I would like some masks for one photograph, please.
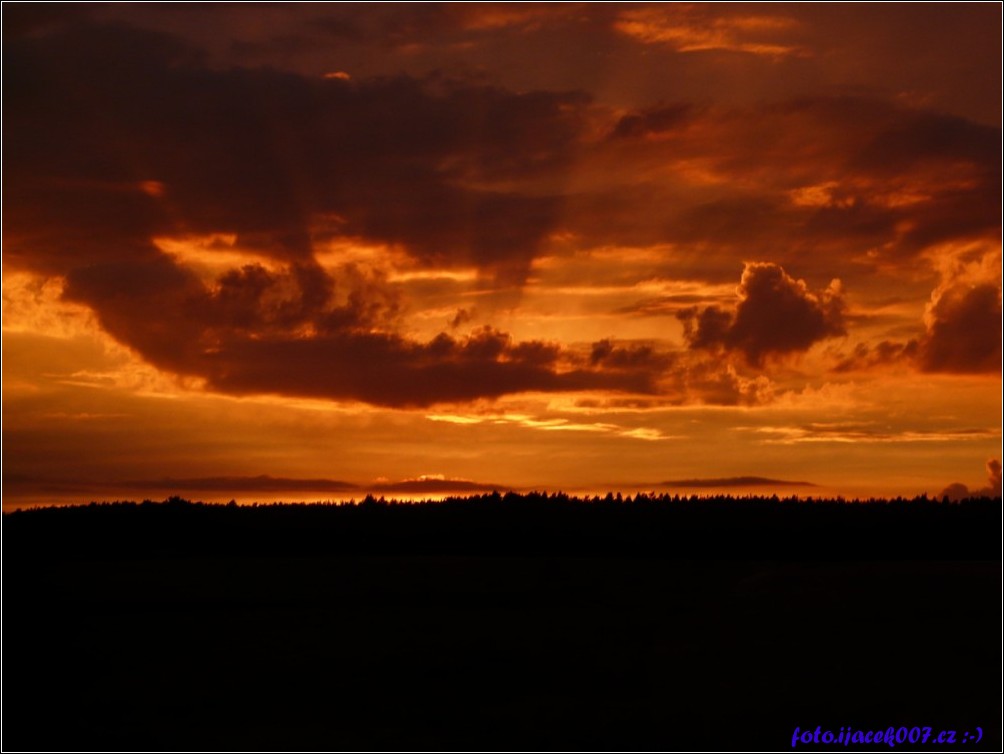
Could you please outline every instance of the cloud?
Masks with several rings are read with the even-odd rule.
[[[448,325],[451,330],[454,330],[467,323],[473,320],[474,316],[474,310],[468,308],[462,307],[457,309],[453,317],[450,318]]]
[[[556,346],[535,342],[515,343],[504,333],[484,328],[460,340],[444,334],[422,344],[380,329],[387,313],[373,293],[349,289],[342,300],[335,300],[336,282],[317,266],[293,265],[278,273],[253,265],[224,274],[212,289],[165,259],[148,264],[126,263],[82,268],[69,276],[66,296],[72,300],[101,303],[96,309],[102,326],[119,340],[137,349],[152,363],[171,372],[204,378],[209,387],[229,393],[270,393],[364,401],[385,405],[426,405],[439,401],[459,400],[531,389],[552,390],[584,384],[603,385],[603,376],[574,371],[560,375],[555,371],[561,351]],[[135,316],[140,306],[171,314],[170,321]]]
[[[544,432],[569,432],[603,434],[618,436],[637,440],[656,441],[679,439],[679,436],[670,436],[657,429],[649,427],[626,427],[608,422],[595,422],[573,421],[565,417],[539,418],[526,414],[506,413],[500,414],[466,415],[438,414],[429,414],[425,417],[431,421],[464,426],[483,425],[511,425]]]
[[[740,374],[734,365],[717,360],[700,357],[694,358],[691,354],[658,351],[650,344],[615,345],[609,338],[592,343],[588,363],[612,374],[632,375],[649,374],[658,387],[654,392],[677,403],[701,403],[713,405],[764,405],[774,398],[773,384],[764,376],[748,377]]]
[[[988,488],[991,495],[1000,497],[1002,493],[1002,466],[1000,461],[996,459],[990,459],[987,463],[987,467],[989,479],[989,483]]]
[[[964,238],[999,236],[1000,176],[1000,129],[874,96],[828,96],[814,95],[736,107],[680,102],[622,113],[605,144],[596,180],[621,184],[601,198],[588,194],[573,198],[581,235],[611,243],[673,244],[675,270],[708,280],[720,280],[736,258],[767,258],[789,268],[828,270],[853,258],[865,270],[876,267],[914,269],[919,257],[936,245]]]
[[[513,489],[509,486],[492,483],[484,483],[464,479],[448,478],[437,475],[427,475],[413,479],[409,479],[396,482],[376,482],[372,484],[362,486],[365,490],[373,492],[406,493],[464,493],[497,491],[504,491]]]
[[[483,287],[519,291],[534,264],[562,233],[588,248],[616,242],[663,244],[653,275],[706,282],[734,274],[737,249],[776,261],[747,264],[734,307],[716,304],[681,312],[691,351],[734,352],[755,368],[846,331],[840,286],[814,291],[781,268],[788,259],[801,259],[810,280],[854,249],[862,260],[911,257],[940,239],[994,228],[999,130],[869,98],[823,97],[719,108],[681,100],[631,108],[602,106],[580,91],[522,91],[444,75],[371,77],[323,77],[333,61],[311,76],[278,69],[209,64],[206,52],[169,34],[72,17],[57,25],[45,20],[5,43],[5,125],[11,146],[5,155],[5,263],[66,280],[66,300],[89,306],[104,329],[160,369],[197,378],[213,389],[239,394],[262,392],[416,407],[524,391],[600,390],[729,403],[762,403],[769,388],[726,364],[679,358],[650,346],[602,345],[584,356],[571,347],[541,340],[519,342],[500,330],[462,337],[403,329],[401,290],[380,274],[320,266],[318,250],[337,240],[379,246],[407,259],[415,271],[468,269]],[[483,34],[492,29],[529,30],[539,23],[563,24],[580,10],[439,7],[413,10],[394,7],[375,15],[333,12],[316,30],[357,42],[379,26],[391,46],[448,34]],[[647,24],[648,41],[702,50],[773,44],[799,26],[783,16],[662,7],[616,11],[622,21]],[[931,307],[931,335],[923,351],[928,369],[973,362],[967,355],[943,357],[946,334],[984,312],[988,301],[945,289]],[[212,275],[164,249],[184,238],[224,237],[259,261],[213,269]],[[672,311],[685,300],[666,297],[638,305],[641,312]]]
[[[722,14],[710,6],[679,4],[640,8],[623,11],[614,24],[616,30],[643,43],[666,45],[678,52],[725,51],[776,57],[798,53],[799,49],[787,41],[790,31],[799,26],[793,18],[779,15],[741,15],[736,13]]]
[[[971,493],[969,489],[965,484],[959,483],[952,483],[945,488],[939,495],[939,497],[946,497],[951,501],[956,502],[970,497]]]
[[[765,376],[748,377],[739,373],[734,365],[711,358],[685,363],[675,374],[685,399],[681,401],[710,405],[733,406],[737,405],[756,406],[770,403],[774,397],[774,384]]]
[[[1002,310],[1000,282],[986,281],[974,284],[963,281],[951,281],[935,290],[925,313],[927,330],[920,343],[918,358],[920,366],[924,371],[960,373],[999,373],[1001,368]]]
[[[911,340],[904,342],[897,342],[885,340],[873,345],[862,343],[856,344],[851,354],[842,358],[833,368],[834,372],[843,373],[869,370],[879,368],[884,368],[896,363],[912,364],[918,352],[918,340]]]
[[[972,497],[978,497],[983,496],[1000,498],[1002,494],[1002,467],[1000,461],[992,458],[987,461],[986,465],[988,476],[988,484],[980,489],[970,490],[965,484],[957,482],[949,485],[940,493],[938,497],[946,497],[950,500],[957,501]]]
[[[690,103],[679,103],[674,105],[655,107],[636,113],[631,113],[620,118],[611,134],[612,138],[635,138],[661,135],[674,130],[690,121],[693,107]]]
[[[752,366],[761,366],[767,357],[803,352],[820,340],[845,334],[844,314],[845,308],[839,281],[835,280],[825,289],[817,293],[811,292],[805,282],[791,277],[780,266],[770,263],[747,263],[737,292],[738,302],[732,311],[713,305],[702,310],[686,309],[676,314],[685,326],[685,336],[691,349],[723,349],[742,353]]]
[[[937,248],[929,254],[941,275],[941,282],[933,291],[926,305],[923,320],[924,330],[918,337],[904,341],[883,340],[873,345],[858,342],[850,355],[841,359],[833,369],[837,372],[851,372],[887,367],[894,364],[910,365],[925,372],[962,374],[999,373],[1001,366],[1002,313],[1001,294],[1001,260],[999,248],[987,250],[988,241],[980,240],[962,244],[951,244]]]
[[[314,246],[330,237],[361,237],[399,246],[419,264],[474,265],[505,280],[522,280],[539,244],[554,223],[555,198],[464,186],[465,181],[522,174],[563,163],[578,137],[578,118],[589,98],[577,93],[514,93],[488,86],[401,77],[360,82],[299,76],[271,70],[208,69],[193,50],[165,35],[117,26],[79,26],[5,44],[10,77],[4,86],[12,144],[4,169],[12,190],[4,192],[5,248],[22,267],[66,277],[65,298],[92,307],[103,329],[163,370],[201,378],[210,388],[233,393],[279,393],[409,407],[531,390],[651,390],[651,377],[636,371],[568,367],[558,346],[535,341],[516,343],[505,333],[484,330],[460,340],[444,334],[425,342],[394,333],[397,302],[385,282],[342,267],[334,277],[315,261]],[[270,262],[231,269],[207,282],[152,241],[181,235],[225,234]]]
[[[815,422],[799,426],[763,426],[744,429],[767,436],[764,442],[769,444],[788,445],[807,443],[843,443],[848,444],[954,442],[966,440],[992,440],[1001,438],[1000,428],[974,428],[931,430],[891,430],[866,422]]]
[[[659,372],[667,369],[674,363],[675,358],[672,354],[656,351],[652,345],[646,344],[615,345],[611,339],[603,339],[592,344],[589,359],[590,364],[599,365],[607,369],[632,371],[639,368]]]
[[[526,391],[624,390],[645,392],[654,390],[650,376],[640,372],[616,372],[577,368],[561,369],[562,352],[558,346],[537,341],[514,343],[507,334],[485,328],[459,340],[444,334],[426,342],[411,341],[393,334],[362,332],[338,332],[307,338],[287,337],[230,337],[204,353],[175,352],[183,361],[174,365],[175,370],[203,375],[211,388],[234,394],[270,393],[359,401],[388,406],[411,407],[495,397]]]
[[[18,39],[4,46],[11,74],[5,86],[5,102],[14,114],[6,124],[17,144],[4,161],[13,188],[3,198],[12,216],[9,230],[18,247],[30,246],[35,262],[63,266],[83,256],[89,260],[134,258],[149,237],[186,233],[236,233],[242,245],[255,245],[278,257],[303,259],[320,238],[333,235],[356,235],[400,245],[417,260],[465,262],[519,277],[555,221],[556,197],[474,187],[472,181],[520,176],[566,164],[578,142],[589,97],[577,92],[512,92],[488,85],[403,77],[357,81],[306,77],[274,70],[210,69],[201,64],[198,53],[170,36],[123,27],[80,25],[66,31]]]
[[[74,270],[67,279],[65,298],[84,303],[101,302],[95,309],[101,328],[164,371],[198,379],[209,389],[236,395],[269,394],[363,402],[391,407],[420,407],[528,392],[599,391],[670,397],[674,400],[730,405],[763,403],[771,398],[771,386],[765,378],[745,378],[731,365],[660,350],[652,342],[595,341],[586,351],[543,340],[516,341],[510,334],[485,326],[461,336],[442,332],[428,340],[414,340],[394,331],[399,304],[378,279],[361,274],[333,276],[317,265],[296,264],[268,269],[256,263],[225,272],[210,284],[164,257],[150,262],[107,263]],[[135,316],[144,307],[168,315],[169,319]]]

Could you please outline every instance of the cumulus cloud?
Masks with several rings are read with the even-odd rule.
[[[753,377],[742,376],[732,364],[723,364],[717,359],[702,359],[688,363],[676,371],[675,378],[679,382],[681,391],[688,402],[716,405],[761,405],[771,402],[775,396],[773,383],[764,375]]]
[[[850,354],[841,358],[833,369],[838,372],[851,372],[885,367],[895,364],[906,364],[927,372],[964,374],[999,373],[1001,368],[1002,313],[1001,290],[1001,259],[999,250],[986,250],[982,241],[938,250],[930,256],[941,275],[941,282],[933,291],[926,305],[923,320],[924,330],[918,337],[905,341],[884,340],[874,344],[858,343]]]
[[[741,353],[751,365],[761,366],[767,357],[802,352],[821,340],[845,334],[844,313],[846,309],[839,280],[834,280],[824,291],[812,292],[804,281],[792,278],[778,265],[770,263],[747,263],[737,293],[738,300],[733,310],[712,306],[702,310],[685,309],[676,316],[684,323],[686,340],[692,349],[711,349],[720,348]]]
[[[91,307],[103,329],[163,370],[200,378],[211,388],[234,393],[279,393],[412,406],[531,390],[651,390],[652,377],[637,370],[568,364],[561,347],[538,341],[518,343],[502,332],[485,328],[459,340],[444,333],[423,342],[398,334],[393,326],[399,303],[384,281],[344,267],[333,275],[313,257],[317,244],[334,237],[363,238],[398,246],[418,264],[472,265],[504,280],[520,282],[554,219],[555,197],[471,185],[555,168],[569,159],[588,97],[579,93],[516,93],[486,85],[400,77],[360,82],[263,70],[209,69],[196,51],[167,35],[119,26],[80,23],[5,42],[5,60],[12,74],[4,83],[12,148],[5,156],[5,249],[22,267],[66,277],[65,298]],[[246,264],[207,281],[152,243],[154,238],[223,232],[270,263]]]
[[[774,399],[774,385],[765,375],[751,377],[741,374],[733,364],[699,354],[659,351],[650,344],[640,343],[616,343],[610,339],[604,339],[591,344],[588,362],[591,367],[605,370],[611,377],[618,376],[624,379],[637,379],[644,375],[651,379],[654,386],[652,393],[673,403],[700,403],[712,405],[764,405]]]
[[[918,361],[924,371],[943,371],[964,373],[999,372],[1001,367],[1001,309],[1000,252],[985,255],[978,263],[953,264],[945,274],[942,283],[933,292],[924,317],[927,328],[921,340]]]
[[[978,489],[970,490],[967,485],[957,482],[950,484],[940,493],[939,497],[946,497],[952,501],[956,501],[971,497],[1002,497],[1002,466],[1000,461],[992,458],[987,461],[986,466],[988,477],[987,485]]]
[[[64,295],[72,301],[95,303],[98,320],[105,330],[165,371],[201,379],[211,389],[234,394],[269,393],[364,402],[385,406],[414,407],[495,397],[518,392],[602,391],[667,396],[674,401],[733,405],[764,403],[772,397],[767,378],[744,378],[730,363],[660,350],[652,342],[595,341],[586,350],[542,340],[517,341],[507,333],[485,325],[465,335],[441,333],[428,340],[415,340],[395,331],[398,301],[381,287],[381,281],[364,275],[333,275],[317,265],[296,264],[270,269],[254,264],[227,271],[208,283],[164,257],[148,262],[105,263],[74,270],[68,277]],[[143,308],[159,313],[156,317],[135,316]]]
[[[940,238],[991,229],[998,220],[999,130],[863,98],[818,98],[736,107],[696,106],[684,100],[631,109],[601,107],[582,91],[526,91],[441,75],[350,78],[208,63],[207,53],[171,34],[86,20],[95,13],[41,21],[5,40],[5,263],[66,279],[66,298],[92,308],[103,329],[163,370],[200,378],[218,391],[285,393],[408,406],[534,390],[602,390],[683,396],[709,402],[744,403],[766,401],[770,384],[740,374],[731,364],[679,359],[646,345],[600,342],[584,356],[571,347],[538,340],[519,343],[497,330],[415,339],[395,325],[404,305],[380,276],[320,267],[314,250],[336,238],[392,247],[416,267],[473,268],[486,286],[519,288],[554,233],[564,231],[586,244],[665,243],[664,261],[705,282],[734,274],[736,248],[777,248],[779,238],[792,239],[785,253],[830,267],[832,248],[885,249],[901,240],[913,253]],[[695,307],[680,314],[691,351],[734,351],[755,367],[845,332],[844,306],[839,284],[815,292],[773,263],[747,264],[734,306]],[[392,8],[377,15],[337,11],[321,33],[358,41],[378,28],[392,48],[443,32],[480,34],[497,27],[525,31],[558,10],[438,7],[421,10]],[[928,369],[986,370],[984,354],[951,352],[953,332],[994,309],[987,290],[966,293],[947,287],[932,301],[930,335],[921,349]],[[652,10],[634,18],[665,43],[678,27],[705,39],[697,49],[793,30],[782,18]],[[224,233],[268,262],[236,266],[207,281],[152,240]],[[819,185],[841,201],[797,203],[800,187]],[[919,206],[868,199],[907,190],[924,198]],[[951,167],[951,186],[927,179]]]
[[[1002,490],[1002,466],[1000,461],[996,459],[990,459],[987,463],[987,467],[989,482],[988,489],[993,496],[1001,496]]]

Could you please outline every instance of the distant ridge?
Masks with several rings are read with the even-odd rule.
[[[496,490],[505,491],[510,490],[511,486],[456,478],[426,477],[396,481],[381,480],[368,483],[358,483],[322,478],[313,479],[278,477],[267,475],[251,476],[218,476],[187,478],[166,478],[150,480],[130,480],[114,486],[137,490],[174,490],[180,492],[315,492],[391,493],[396,492],[487,492]]]
[[[738,476],[736,477],[714,478],[702,478],[671,480],[662,482],[662,486],[698,488],[729,487],[762,486],[801,486],[814,487],[819,486],[814,483],[806,481],[798,481],[784,480],[755,476]]]

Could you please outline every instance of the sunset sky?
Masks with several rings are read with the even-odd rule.
[[[3,6],[3,505],[165,497],[246,501],[359,498],[368,491],[397,496],[491,489],[718,491],[847,496],[938,494],[951,483],[1000,491],[1000,466],[986,465],[1001,454],[1001,4],[409,4]]]

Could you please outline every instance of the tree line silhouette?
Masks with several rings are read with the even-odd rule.
[[[358,502],[276,503],[243,505],[194,502],[175,496],[162,501],[120,501],[73,506],[26,509],[4,514],[5,546],[13,557],[78,557],[134,554],[142,557],[221,553],[262,556],[299,554],[403,554],[626,555],[697,558],[993,558],[999,553],[1000,498],[974,497],[958,502],[926,497],[855,500],[816,498],[646,493],[578,497],[561,492],[494,493],[409,502],[369,495]]]
[[[3,517],[5,745],[12,750],[780,750],[796,725],[929,725],[961,730],[980,724],[986,732],[980,750],[999,750],[999,695],[991,694],[1000,633],[1000,499],[972,498],[956,504],[927,498],[858,501],[662,494],[576,497],[561,493],[489,494],[412,503],[370,496],[353,504],[206,504],[178,498],[18,510]]]

